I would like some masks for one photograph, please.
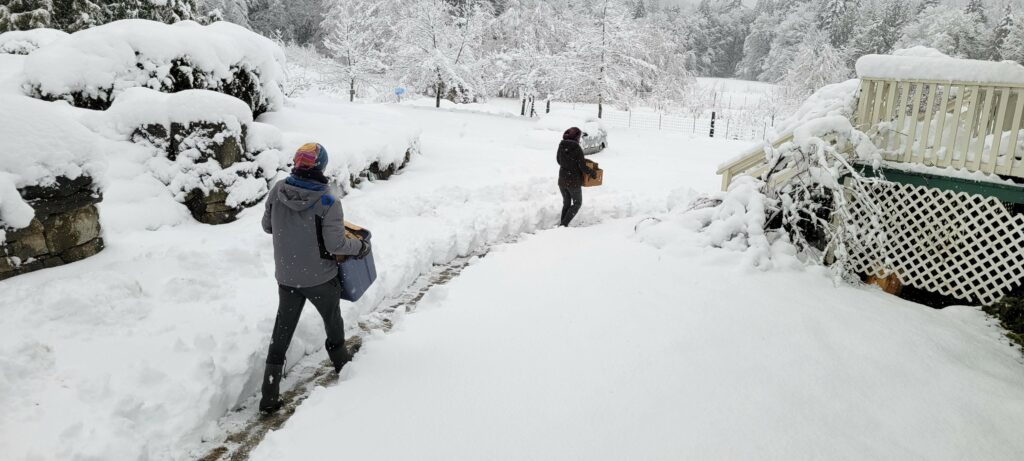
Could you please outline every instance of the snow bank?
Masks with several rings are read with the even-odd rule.
[[[856,70],[859,78],[874,78],[906,80],[911,79],[989,83],[1020,84],[1024,83],[1024,66],[1011,61],[995,62],[991,61],[960,59],[946,56],[934,50],[922,47],[918,47],[892,55],[867,55],[857,59]]]
[[[0,227],[5,226],[20,228],[27,226],[33,217],[30,207],[21,200],[15,189],[30,186],[50,186],[61,176],[73,179],[85,175],[98,179],[102,174],[104,163],[98,153],[98,136],[73,118],[63,105],[35,100],[24,96],[0,94],[0,173]]]
[[[53,29],[40,28],[23,31],[12,31],[0,33],[0,54],[12,54],[27,55],[42,47],[68,36],[66,32]]]
[[[203,26],[189,20],[170,25],[152,21],[135,19],[119,21],[77,32],[31,54],[25,64],[26,82],[36,96],[48,99],[65,99],[77,105],[92,108],[106,108],[125,88],[146,87],[166,92],[193,88],[210,89],[230,94],[246,101],[254,113],[280,108],[285,98],[280,88],[285,79],[283,53],[273,41],[237,25],[221,22]]]

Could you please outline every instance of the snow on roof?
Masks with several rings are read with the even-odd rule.
[[[252,124],[253,120],[249,106],[244,102],[231,96],[208,90],[187,90],[169,94],[146,88],[128,88],[120,94],[109,109],[98,114],[97,120],[105,123],[120,135],[129,135],[143,125],[159,124],[168,127],[173,123],[187,124],[191,122],[224,122],[231,131],[240,132],[241,126]]]
[[[60,95],[79,92],[95,97],[101,95],[103,90],[113,87],[115,94],[126,88],[141,86],[159,86],[160,81],[153,81],[151,74],[155,73],[158,78],[166,78],[173,60],[187,57],[194,68],[216,79],[230,80],[233,76],[232,68],[240,66],[257,71],[271,110],[280,107],[284,98],[279,85],[285,81],[283,51],[271,40],[232,23],[219,22],[204,26],[192,21],[183,21],[170,25],[148,20],[133,19],[118,21],[77,32],[32,53],[26,61],[24,69],[26,80],[43,94]]]
[[[39,48],[68,36],[66,32],[54,29],[39,28],[23,31],[12,31],[0,33],[0,54],[28,54]]]
[[[922,80],[957,81],[984,83],[1024,84],[1024,67],[1012,61],[1000,62],[952,58],[938,52],[928,53],[931,49],[920,47],[892,54],[890,55],[866,55],[857,60],[856,69],[858,76],[862,78],[875,78],[905,80],[917,79]]]
[[[72,179],[85,174],[95,178],[102,168],[102,162],[98,156],[99,137],[74,119],[65,104],[44,102],[20,95],[0,94],[0,227],[6,226],[17,228],[26,227],[33,217],[33,211],[22,200],[16,189],[34,185],[51,186],[60,175]]]

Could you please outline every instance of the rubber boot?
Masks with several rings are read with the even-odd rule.
[[[270,414],[275,412],[283,406],[280,397],[280,383],[283,372],[283,365],[277,365],[267,364],[262,384],[261,399],[259,406],[259,411],[264,414]]]
[[[336,372],[340,372],[343,366],[352,360],[352,354],[357,353],[361,345],[361,337],[357,336],[352,336],[341,345],[337,346],[333,346],[325,343],[325,347]]]

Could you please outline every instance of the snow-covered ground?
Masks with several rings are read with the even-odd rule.
[[[772,272],[759,272],[735,251],[711,248],[689,227],[664,215],[699,193],[718,189],[717,165],[752,144],[667,133],[611,129],[609,149],[593,157],[605,171],[605,186],[586,190],[576,228],[554,229],[561,202],[555,183],[554,147],[534,146],[538,123],[515,117],[399,106],[371,107],[375,136],[389,136],[388,124],[419,128],[422,153],[390,181],[367,184],[343,199],[347,219],[374,230],[378,281],[359,303],[342,307],[348,328],[435,265],[526,233],[519,243],[498,246],[449,285],[431,291],[414,314],[401,319],[392,333],[372,337],[337,387],[316,390],[289,423],[254,453],[256,459],[323,459],[342,455],[372,459],[518,459],[851,458],[1014,459],[1024,448],[1016,431],[1024,422],[1024,363],[979,310],[965,307],[937,311],[858,287],[836,287],[822,270],[804,268],[780,251]],[[259,229],[260,206],[244,212],[238,222],[220,226],[197,225],[186,216],[141,227],[119,223],[134,196],[149,197],[152,181],[132,182],[131,162],[113,159],[110,174],[115,184],[101,208],[108,248],[94,258],[0,281],[0,442],[6,459],[190,459],[201,453],[200,442],[224,437],[217,420],[255,395],[276,306],[270,239]],[[338,122],[347,102],[324,98],[300,100],[260,119],[282,129],[285,145],[321,138],[345,146]],[[320,318],[308,309],[290,349],[289,364],[324,351]]]
[[[238,222],[220,226],[196,225],[169,200],[155,193],[160,185],[141,175],[128,157],[145,153],[127,151],[111,161],[111,186],[101,209],[108,248],[96,256],[74,264],[28,274],[0,282],[0,303],[5,309],[0,326],[0,401],[6,410],[0,420],[0,444],[12,459],[187,459],[200,441],[222,436],[214,421],[255,394],[276,306],[270,240],[259,228],[260,206],[244,212]],[[374,230],[379,279],[360,303],[344,307],[350,328],[379,301],[398,292],[431,266],[518,234],[554,226],[561,203],[555,183],[554,146],[541,150],[522,146],[535,127],[533,122],[493,116],[408,108],[390,119],[395,123],[420,125],[423,155],[415,157],[405,172],[389,181],[366,185],[345,198],[346,218]],[[608,185],[588,192],[581,223],[665,212],[668,191],[685,184],[710,191],[719,182],[711,173],[726,151],[737,151],[748,144],[668,136],[654,138],[628,133],[612,134],[621,145],[599,155]],[[301,123],[309,115],[287,111],[264,118],[283,129],[286,143],[320,137],[344,145],[332,123]],[[305,316],[291,348],[290,364],[306,353],[321,353],[322,328],[317,316]],[[323,105],[348,104],[335,101],[297,101],[294,107],[331,114]],[[380,136],[388,136],[386,121],[380,121]]]
[[[316,390],[281,431],[270,434],[254,454],[253,460],[306,460],[338,456],[362,459],[620,460],[731,459],[1018,459],[1024,448],[1018,429],[1024,420],[1024,370],[1019,352],[1005,343],[979,310],[965,307],[932,310],[871,289],[833,286],[825,271],[792,266],[767,273],[747,271],[730,251],[697,247],[685,257],[644,244],[633,217],[582,229],[557,229],[530,236],[519,243],[497,248],[444,288],[437,288],[390,334],[366,343],[360,356],[343,373],[338,386]]]

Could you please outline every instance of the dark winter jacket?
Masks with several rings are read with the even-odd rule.
[[[275,276],[279,284],[289,287],[302,288],[320,285],[338,276],[338,267],[333,255],[357,255],[361,248],[361,241],[345,238],[342,204],[330,194],[326,184],[307,178],[292,176],[276,183],[268,195],[262,223],[264,231],[273,235],[275,262]]]
[[[588,167],[584,159],[584,154],[579,142],[572,140],[562,140],[558,147],[557,156],[557,161],[560,166],[559,173],[558,185],[562,187],[582,187],[583,174],[592,175],[596,174],[592,169]]]

